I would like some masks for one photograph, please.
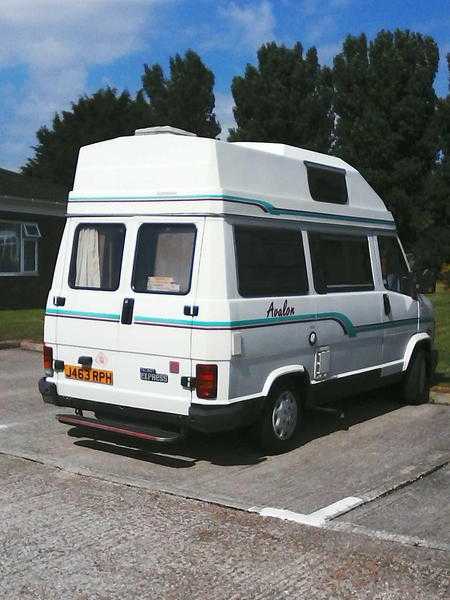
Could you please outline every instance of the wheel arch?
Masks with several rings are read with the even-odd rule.
[[[412,357],[414,353],[418,348],[422,348],[431,354],[432,345],[432,341],[431,336],[427,333],[422,332],[413,335],[409,340],[405,351],[402,371],[405,372],[408,368]],[[428,361],[431,359],[429,357]]]
[[[268,376],[263,387],[262,396],[267,397],[269,396],[270,392],[274,386],[284,380],[290,380],[294,379],[303,385],[308,385],[310,380],[308,370],[302,365],[289,365],[273,370]]]

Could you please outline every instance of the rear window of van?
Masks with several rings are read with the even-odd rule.
[[[103,291],[112,291],[117,290],[119,286],[126,227],[122,224],[81,224],[76,228],[69,273],[69,287],[76,289],[87,289]]]
[[[133,288],[136,292],[185,295],[190,291],[196,232],[196,226],[189,224],[159,224],[154,223],[142,225],[139,229],[136,250],[133,277]]]

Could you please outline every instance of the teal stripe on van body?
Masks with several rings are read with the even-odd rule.
[[[364,332],[382,329],[389,329],[403,326],[412,325],[417,325],[418,321],[417,316],[416,318],[400,319],[399,320],[387,321],[380,323],[368,324],[357,326],[356,328],[358,332]]]
[[[214,330],[215,329],[239,329],[308,322],[318,322],[326,320],[332,320],[340,324],[346,334],[350,337],[355,337],[360,333],[418,324],[417,318],[403,319],[370,324],[356,325],[343,313],[334,312],[310,313],[280,317],[251,319],[227,321],[206,321],[152,317],[136,315],[133,323],[145,325],[182,327],[181,328]],[[105,320],[118,322],[120,318],[119,313],[100,313],[88,311],[81,311],[56,308],[49,308],[45,311],[47,316],[55,316],[93,320]]]
[[[120,319],[120,315],[116,313],[100,313],[88,311],[69,310],[65,309],[55,308],[46,308],[46,315],[51,316],[74,317],[85,318],[89,318],[101,320],[108,320],[117,321]]]
[[[279,216],[286,215],[304,217],[314,217],[332,220],[383,225],[388,225],[395,229],[395,224],[393,220],[359,217],[333,214],[314,211],[306,211],[291,209],[278,208],[269,202],[264,200],[228,195],[219,195],[212,194],[208,195],[184,195],[181,197],[171,195],[163,196],[131,196],[119,197],[97,196],[69,196],[69,202],[79,203],[80,202],[150,202],[173,201],[173,202],[219,200],[241,204],[253,205],[258,207],[267,213]]]
[[[218,329],[239,329],[263,327],[293,323],[312,322],[316,322],[319,320],[332,320],[338,322],[342,327],[345,333],[351,337],[356,336],[356,328],[348,317],[340,313],[321,313],[318,318],[314,312],[310,314],[293,315],[282,317],[252,319],[228,321],[208,321],[172,319],[168,319],[136,315],[134,319],[134,323],[146,325],[176,326],[187,327],[194,329],[207,329],[211,330]]]

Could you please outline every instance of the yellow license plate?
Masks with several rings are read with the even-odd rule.
[[[64,373],[67,378],[75,379],[81,381],[92,382],[109,385],[113,385],[113,372],[106,370],[88,368],[84,368],[79,366],[69,365],[65,365],[64,369]]]

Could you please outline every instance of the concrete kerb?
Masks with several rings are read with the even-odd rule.
[[[0,350],[4,350],[15,349],[19,348],[25,350],[38,352],[42,352],[42,343],[31,340],[24,339],[26,340],[10,340],[0,341]]]
[[[19,348],[20,346],[20,341],[14,340],[6,340],[4,341],[0,341],[0,350],[6,350],[10,349]]]
[[[450,389],[445,387],[445,391],[437,385],[437,389],[432,389],[430,393],[430,403],[434,404],[445,405],[450,405]]]
[[[31,340],[22,340],[20,343],[20,348],[24,350],[39,352],[43,352],[43,346],[42,342],[38,342]]]

